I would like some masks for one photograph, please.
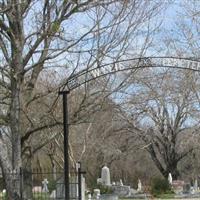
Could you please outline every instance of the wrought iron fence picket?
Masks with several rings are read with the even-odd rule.
[[[11,172],[7,174],[4,174],[0,173],[0,200],[8,200],[8,198],[6,197],[4,176],[12,176],[12,178],[20,189],[20,199],[24,200],[24,189],[25,185],[24,180],[26,177],[31,176],[32,184],[30,184],[32,188],[32,192],[33,200],[64,200],[65,198],[64,194],[65,196],[64,188],[65,190],[64,181],[64,172],[62,171],[53,172],[52,170],[48,169],[34,169],[30,172],[26,171],[22,169],[18,172]],[[73,169],[74,170],[70,170],[70,199],[77,200],[81,200],[81,192],[80,194],[81,188],[80,190],[81,184],[81,179],[80,181],[81,175],[78,173],[82,173],[80,169],[77,171]],[[45,180],[48,187],[48,191],[44,191],[44,185],[42,185],[42,181],[43,181]]]

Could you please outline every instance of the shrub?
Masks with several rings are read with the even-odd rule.
[[[5,190],[5,183],[3,178],[0,178],[0,190],[1,192],[4,188]]]
[[[95,186],[96,187],[92,189],[98,188],[99,190],[100,188],[100,193],[103,194],[112,194],[113,192],[112,188],[111,187],[100,184],[98,184]]]
[[[151,190],[152,196],[153,194],[156,198],[157,197],[163,194],[173,194],[173,192],[169,183],[168,184],[168,180],[161,178],[154,178],[151,183]]]
[[[54,190],[56,190],[56,181],[54,180],[50,180],[48,185],[49,193],[52,194],[50,193]]]

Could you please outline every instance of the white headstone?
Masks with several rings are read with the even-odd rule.
[[[100,189],[94,189],[93,193],[94,191],[94,196],[96,200],[98,200],[100,197]]]
[[[90,192],[88,195],[88,200],[91,200],[92,198]]]
[[[138,186],[137,190],[138,192],[142,191],[142,184],[139,178],[138,180]]]
[[[101,178],[97,178],[97,184],[102,184],[102,179]]]
[[[42,182],[43,187],[42,191],[47,193],[48,191],[49,193],[48,186],[48,180],[46,179],[45,178]]]
[[[86,189],[85,184],[85,177],[82,176],[81,181],[81,188],[82,186],[81,194],[82,198],[80,199],[85,200],[85,187]]]
[[[53,190],[51,194],[50,193],[50,198],[55,199],[56,197],[56,190]]]
[[[173,181],[171,173],[169,173],[168,177],[168,181],[171,186]]]
[[[198,190],[198,182],[196,178],[195,180],[194,185],[194,189],[196,193]]]
[[[0,194],[0,197],[3,197],[5,196],[6,190],[4,188],[3,190]],[[1,198],[3,199],[5,198]]]
[[[121,178],[120,181],[120,186],[123,186],[123,183]]]
[[[195,194],[194,186],[193,188],[191,185],[190,190],[191,195],[192,194]]]
[[[110,171],[108,167],[106,166],[104,166],[101,171],[101,176],[102,184],[108,186],[112,185],[111,184],[110,175]]]

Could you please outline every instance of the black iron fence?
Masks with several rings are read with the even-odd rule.
[[[31,172],[26,170],[21,169],[18,173],[14,172],[6,174],[0,174],[0,200],[7,200],[8,193],[6,190],[6,183],[5,178],[11,182],[14,187],[19,187],[20,193],[20,199],[45,200],[65,200],[65,192],[64,175],[64,171],[57,171],[49,169],[33,169]],[[82,183],[82,175],[83,173],[80,168],[76,169],[70,170],[70,174],[69,194],[70,199],[76,200],[81,200],[82,188],[81,189]]]

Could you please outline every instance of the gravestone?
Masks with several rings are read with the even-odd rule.
[[[0,198],[1,196],[3,200],[4,198],[2,197],[5,197],[6,191],[4,188],[3,190],[0,194]]]
[[[53,190],[50,195],[50,198],[55,199],[56,197],[56,190]]]
[[[175,180],[177,181],[172,181],[172,186],[173,190],[175,193],[176,194],[182,194],[184,190],[185,182],[181,180]]]
[[[190,183],[186,183],[183,188],[183,193],[188,194],[190,194],[191,190],[190,191],[191,187]]]
[[[142,191],[142,184],[140,179],[138,179],[138,186],[137,191],[140,192]]]
[[[97,184],[102,184],[102,179],[101,178],[97,178]]]
[[[191,194],[195,194],[195,191],[193,186],[190,187],[190,192]]]
[[[171,186],[173,181],[171,173],[169,173],[168,177],[168,181]]]
[[[94,196],[94,198],[97,200],[100,198],[100,189],[95,189],[93,190]]]
[[[110,186],[111,185],[110,174],[110,170],[109,169],[106,165],[102,168],[101,173],[101,180],[103,185]]]
[[[197,192],[198,190],[198,183],[197,179],[195,179],[194,186],[194,191]]]
[[[92,198],[91,194],[89,192],[88,196],[88,200],[91,200]]]
[[[113,194],[114,194],[120,197],[126,197],[130,196],[131,192],[131,190],[130,186],[128,186],[122,185],[124,186],[116,185],[112,185]]]
[[[44,179],[42,182],[43,188],[42,186],[42,191],[46,193],[48,193],[49,192],[48,187],[48,183],[49,183],[47,179]]]

